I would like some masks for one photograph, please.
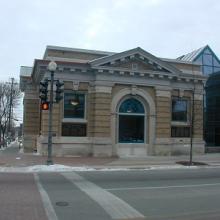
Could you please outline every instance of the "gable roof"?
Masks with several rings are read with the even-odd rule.
[[[205,45],[207,46],[204,46],[187,54],[185,55],[183,55],[177,58],[177,60],[187,61],[191,62],[196,61],[197,58],[207,49],[211,51],[211,52],[219,62],[219,59],[212,50],[209,46],[210,45]]]
[[[92,67],[97,67],[101,66],[110,62],[114,62],[116,60],[123,59],[123,58],[138,54],[139,55],[144,58],[145,58],[151,62],[152,63],[154,63],[162,67],[170,72],[176,73],[177,74],[181,73],[181,71],[175,67],[167,63],[151,54],[139,47],[133,49],[119,53],[114,54],[109,56],[102,57],[88,62]]]

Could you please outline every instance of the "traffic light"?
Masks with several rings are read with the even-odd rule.
[[[48,110],[49,108],[49,103],[48,102],[45,102],[41,103],[41,109],[44,110]]]
[[[64,91],[62,87],[63,87],[64,83],[59,81],[58,79],[56,82],[56,96],[55,97],[56,103],[59,103],[63,98],[63,94],[62,96],[63,91]]]
[[[47,100],[48,96],[47,98],[48,90],[48,79],[46,79],[42,82],[40,82],[40,88],[39,93],[40,91],[40,96],[39,96],[41,100],[42,104],[43,102],[47,102]]]

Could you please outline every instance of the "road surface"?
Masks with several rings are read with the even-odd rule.
[[[80,172],[48,173],[0,173],[0,219],[6,220],[13,219],[18,220],[31,219],[68,220],[78,219],[83,220],[101,220],[118,219],[123,220],[127,219],[134,220],[139,220],[144,219],[151,220],[198,220],[208,220],[220,219],[220,168],[200,168],[198,169],[174,169],[143,171],[145,170],[121,171],[102,171]]]

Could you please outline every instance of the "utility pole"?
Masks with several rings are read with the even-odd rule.
[[[52,71],[51,71],[50,88],[50,93],[49,110],[49,117],[48,134],[48,154],[47,165],[51,165],[53,164],[52,155],[52,121],[53,105],[53,92],[54,76],[54,71],[56,70]]]
[[[195,88],[193,88],[192,95],[192,100],[191,104],[192,102],[191,111],[191,119],[190,134],[190,158],[189,165],[192,166],[193,164],[192,160],[193,144],[194,127],[194,121],[195,105]]]
[[[8,135],[11,136],[11,123],[12,111],[13,99],[13,95],[14,87],[13,89],[14,85],[14,78],[11,78],[11,84],[10,97],[9,110],[8,125]]]

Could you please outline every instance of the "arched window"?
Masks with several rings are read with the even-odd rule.
[[[134,98],[129,98],[122,102],[119,108],[119,143],[144,143],[145,122],[145,110],[143,104],[138,100]]]

